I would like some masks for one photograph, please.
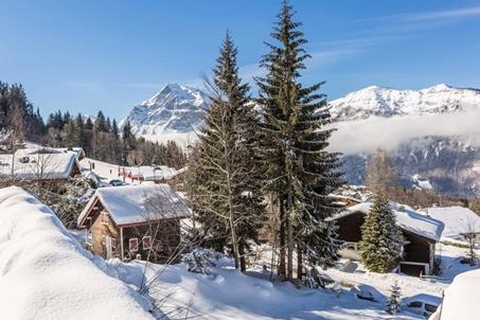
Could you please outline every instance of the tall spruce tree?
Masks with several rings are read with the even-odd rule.
[[[195,218],[200,224],[202,233],[214,242],[219,250],[225,245],[231,248],[237,269],[246,270],[245,256],[249,241],[257,241],[265,206],[260,191],[259,167],[255,162],[254,143],[258,140],[255,136],[256,118],[253,107],[248,101],[249,85],[243,84],[238,74],[237,59],[237,50],[229,34],[227,33],[214,69],[213,83],[210,84],[212,105],[207,112],[204,125],[199,134],[198,141],[190,158],[188,183],[190,191],[188,195],[195,213]]]
[[[303,47],[307,42],[299,28],[303,24],[293,21],[294,12],[288,3],[284,1],[271,35],[277,44],[267,44],[270,50],[261,61],[261,66],[266,69],[268,75],[257,79],[260,97],[258,101],[262,108],[262,143],[261,153],[264,160],[266,187],[273,199],[273,207],[278,218],[279,252],[280,258],[278,272],[285,279],[293,279],[293,255],[296,247],[298,266],[297,274],[301,279],[303,272],[303,256],[305,252],[310,263],[330,266],[336,259],[338,246],[334,224],[325,220],[340,209],[328,195],[343,183],[339,171],[339,154],[327,152],[328,140],[333,130],[325,127],[331,117],[326,110],[326,96],[318,91],[324,82],[318,83],[311,86],[305,86],[300,82],[301,71],[305,69],[304,61],[310,57]]]
[[[396,223],[396,218],[390,207],[388,200],[384,195],[377,196],[369,212],[361,229],[362,233],[362,238],[360,244],[362,260],[364,264],[370,271],[384,273],[390,271],[396,264],[402,256],[403,248],[405,241],[400,228]]]

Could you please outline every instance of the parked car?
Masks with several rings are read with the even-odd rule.
[[[110,180],[109,183],[112,186],[121,186],[126,184],[122,181],[117,179],[112,179],[114,180]]]
[[[441,298],[427,294],[420,294],[413,296],[404,300],[405,310],[428,317],[434,313],[437,309],[441,303]]]

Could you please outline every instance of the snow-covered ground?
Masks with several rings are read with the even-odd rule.
[[[146,310],[151,308],[149,301],[118,279],[113,277],[103,259],[97,257],[82,248],[51,210],[25,191],[16,187],[0,189],[0,319],[11,320],[65,320],[72,319],[79,320],[107,319],[118,320],[142,320],[153,319],[150,313]]]
[[[422,317],[406,312],[393,316],[386,313],[383,304],[361,300],[355,297],[354,293],[347,289],[339,294],[312,289],[297,289],[291,283],[273,282],[268,281],[268,274],[263,274],[261,270],[250,271],[247,276],[229,267],[216,267],[211,269],[211,273],[207,275],[188,272],[185,265],[180,264],[167,267],[139,261],[124,263],[115,260],[110,262],[117,270],[120,278],[135,287],[139,287],[153,279],[149,286],[149,293],[154,299],[161,300],[160,307],[163,312],[173,318],[182,318],[186,316],[201,319],[335,319],[349,320],[360,319],[422,319]]]
[[[411,296],[422,293],[429,294],[434,296],[441,297],[444,289],[450,284],[455,276],[461,273],[475,269],[477,267],[472,267],[467,264],[460,263],[460,261],[465,255],[466,249],[454,246],[438,244],[437,247],[437,258],[441,258],[441,274],[437,276],[425,277],[421,278],[392,273],[382,274],[367,272],[361,263],[357,263],[358,266],[354,273],[343,272],[335,268],[328,269],[326,272],[334,279],[344,284],[350,285],[367,284],[374,287],[385,294],[388,294],[390,288],[396,280],[400,286],[405,297]],[[476,251],[480,254],[480,250]]]
[[[186,266],[181,264],[170,266],[157,265],[140,261],[124,263],[114,259],[108,263],[117,270],[118,277],[135,288],[143,287],[148,282],[148,293],[151,297],[160,301],[160,308],[166,314],[172,315],[176,318],[181,318],[187,315],[201,319],[343,319],[347,320],[360,319],[424,319],[424,315],[417,315],[406,308],[398,315],[389,315],[384,311],[385,307],[380,303],[358,299],[350,288],[357,285],[366,285],[374,288],[385,298],[389,296],[390,288],[396,280],[400,286],[404,301],[416,297],[439,301],[444,291],[456,275],[478,268],[459,263],[466,249],[447,245],[441,245],[437,253],[442,259],[442,275],[422,279],[400,274],[378,274],[365,271],[360,263],[355,273],[342,272],[334,268],[327,270],[326,274],[344,286],[340,294],[315,289],[295,288],[291,283],[270,282],[268,273],[262,271],[261,262],[245,275],[235,270],[224,260],[211,270],[211,274],[207,275],[188,272]]]
[[[479,268],[460,263],[461,257],[465,255],[465,249],[449,245],[438,245],[437,255],[442,261],[442,275],[422,279],[399,274],[381,274],[366,272],[360,263],[354,272],[344,272],[334,267],[325,272],[343,286],[340,293],[318,289],[297,288],[289,283],[269,281],[269,275],[261,266],[270,259],[257,261],[252,269],[243,274],[233,269],[231,259],[222,259],[208,275],[188,272],[185,264],[167,266],[138,261],[127,263],[116,260],[106,261],[87,252],[63,226],[50,209],[19,188],[12,187],[0,190],[0,283],[0,319],[14,320],[19,319],[152,319],[146,309],[153,309],[154,314],[165,315],[171,319],[185,318],[214,319],[351,319],[423,319],[423,315],[417,315],[405,309],[398,315],[386,314],[384,304],[358,299],[350,287],[363,284],[372,287],[385,297],[389,295],[391,284],[398,282],[404,299],[420,295],[432,298],[441,297],[443,292],[458,274]]]

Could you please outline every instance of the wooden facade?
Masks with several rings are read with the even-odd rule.
[[[434,267],[435,245],[435,241],[431,239],[426,238],[402,228],[402,232],[404,237],[407,242],[404,246],[404,255],[400,265],[400,270],[404,273],[417,276],[421,274],[431,274]],[[340,253],[343,257],[350,259],[360,259],[360,255],[358,243],[361,241],[361,227],[365,220],[365,213],[358,211],[335,219],[338,227],[337,233],[339,239],[346,243]]]
[[[180,227],[180,218],[167,218],[155,220],[151,220],[133,224],[117,225],[111,217],[110,214],[100,200],[96,198],[85,219],[84,228],[85,226],[87,249],[107,259],[112,258],[119,258],[123,260],[141,259],[159,263],[170,261],[177,251],[180,243],[181,232]]]

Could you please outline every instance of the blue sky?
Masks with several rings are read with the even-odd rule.
[[[22,83],[35,107],[39,107],[44,116],[58,109],[95,115],[100,109],[112,117],[119,119],[126,116],[133,105],[150,97],[168,82],[200,86],[202,76],[209,73],[217,56],[219,46],[227,29],[231,32],[239,49],[239,62],[242,73],[247,80],[261,72],[257,67],[260,56],[268,51],[263,41],[270,41],[270,32],[281,2],[245,0],[240,1],[204,0],[163,1],[51,0],[2,0],[0,14],[0,81]],[[480,1],[462,0],[409,0],[395,1],[359,0],[327,1],[291,0],[297,13],[296,18],[304,23],[303,30],[309,42],[305,48],[314,56],[308,63],[303,79],[306,84],[327,80],[322,90],[332,100],[352,91],[371,85],[377,85],[408,89],[417,89],[443,83],[461,87],[480,87]]]

